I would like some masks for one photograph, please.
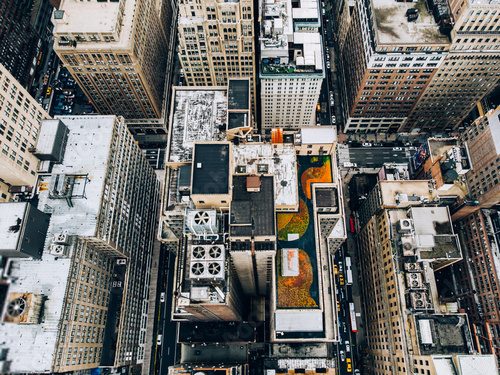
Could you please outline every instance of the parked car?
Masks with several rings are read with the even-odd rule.
[[[165,294],[163,291],[160,295],[160,302],[163,303],[165,302]]]
[[[346,352],[350,352],[350,343],[347,339],[345,342]]]
[[[392,150],[395,151],[401,151],[404,150],[400,147],[393,147]]]
[[[341,350],[340,353],[340,355],[341,361],[345,361],[346,359],[345,352]]]
[[[162,334],[158,334],[157,339],[157,344],[158,346],[162,344]]]
[[[372,147],[373,146],[372,143],[366,142],[362,144],[362,147]]]

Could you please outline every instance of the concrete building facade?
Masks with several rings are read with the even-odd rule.
[[[6,68],[0,64],[0,190],[0,202],[7,200],[9,195],[8,191],[10,186],[34,185],[36,179],[35,175],[38,165],[38,159],[30,153],[29,149],[34,147],[37,139],[41,120],[49,118],[48,113],[31,96]]]
[[[198,1],[188,0],[182,0],[179,5],[178,36],[179,41],[178,52],[181,65],[188,85],[193,86],[226,86],[229,78],[250,78],[250,84],[252,107],[255,111],[255,89],[256,85],[255,68],[254,15],[254,2],[247,0],[224,2],[209,0]]]
[[[165,74],[172,74],[171,69],[167,69],[167,61],[172,62],[172,57],[168,51],[172,49],[171,25],[164,21],[175,22],[175,18],[167,18],[175,13],[170,1],[158,2],[151,0],[101,2],[97,1],[79,2],[66,0],[61,2],[59,9],[53,13],[55,43],[54,48],[63,63],[100,114],[115,114],[130,118],[157,118],[162,116],[162,102],[165,84],[170,84],[170,79],[165,80]]]
[[[316,125],[316,107],[325,73],[323,62],[323,47],[321,34],[319,30],[321,24],[319,2],[315,0],[303,0],[292,6],[292,2],[286,0],[274,2],[263,1],[259,1],[260,27],[260,67],[259,71],[261,106],[261,118],[262,130],[269,130],[276,127],[287,129],[297,129],[303,126],[311,126]]]
[[[159,184],[155,174],[127,129],[123,119],[112,116],[82,116],[43,121],[35,152],[44,160],[39,171],[35,193],[38,198],[38,208],[50,218],[40,259],[14,260],[10,269],[8,290],[0,333],[3,338],[0,347],[5,354],[1,364],[7,373],[48,373],[74,371],[103,367],[116,367],[141,364],[144,358],[151,256],[156,230]]]

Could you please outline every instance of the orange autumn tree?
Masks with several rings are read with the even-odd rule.
[[[277,293],[278,299],[277,303],[279,308],[293,308],[314,307],[318,306],[315,300],[311,297],[310,290],[313,280],[313,268],[308,254],[304,250],[299,249],[299,276],[281,276],[281,262],[279,266]]]
[[[319,167],[313,167],[309,168],[302,173],[301,180],[302,187],[305,195],[308,199],[312,199],[312,192],[311,183],[328,183],[332,181],[331,172],[331,163],[330,158],[325,160],[323,165]]]

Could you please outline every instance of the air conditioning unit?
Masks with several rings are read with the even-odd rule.
[[[430,308],[430,304],[428,301],[428,297],[427,292],[423,291],[419,292],[412,292],[410,293],[411,305],[413,309],[418,310],[425,310]]]
[[[216,260],[224,259],[224,246],[220,245],[213,245],[215,246],[210,246],[210,248],[208,250],[208,258],[211,259],[218,259]]]
[[[63,256],[67,255],[67,246],[60,244],[52,244],[50,247],[50,254],[54,255],[55,256]]]
[[[425,287],[423,283],[422,275],[421,274],[416,272],[411,272],[413,273],[406,273],[406,283],[408,288],[411,289],[425,289]]]
[[[415,246],[414,245],[414,240],[412,236],[402,236],[401,239],[403,251],[403,256],[411,256],[415,255],[414,250]]]
[[[225,271],[224,267],[225,263],[225,247],[221,244],[199,244],[199,245],[190,245],[190,256],[189,261],[190,267],[189,274],[191,279],[224,279]]]
[[[64,233],[57,233],[59,234],[55,234],[53,239],[53,243],[59,244],[63,244],[67,245],[69,240],[69,238],[68,234]]]
[[[421,272],[422,270],[422,269],[419,263],[409,262],[407,263],[405,263],[404,266],[405,271],[410,272]]]
[[[399,222],[399,228],[401,233],[411,233],[413,229],[413,220],[409,219],[401,219]]]

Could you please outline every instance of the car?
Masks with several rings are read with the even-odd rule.
[[[331,66],[329,61],[327,61],[326,65],[329,70]]]
[[[340,302],[337,300],[337,311],[340,312],[341,308]]]
[[[346,359],[345,352],[341,350],[340,353],[340,357],[341,361],[345,361]]]
[[[346,358],[346,366],[347,372],[352,372],[352,362],[351,358]]]
[[[355,375],[360,375],[361,374],[359,369],[355,369],[354,372]]]
[[[338,267],[335,263],[334,266],[334,274],[337,275],[339,270],[338,271]],[[346,164],[345,162],[344,164]]]
[[[345,285],[345,281],[344,276],[342,273],[339,273],[339,283],[342,287],[343,286]]]
[[[346,352],[350,352],[350,343],[347,339],[345,342]]]
[[[340,289],[340,297],[342,301],[343,299],[344,301],[345,297],[343,289]]]
[[[165,302],[165,293],[163,292],[161,292],[160,297],[160,302],[163,303]]]
[[[392,151],[402,151],[403,150],[402,147],[394,147],[393,146]]]
[[[158,346],[162,344],[162,334],[158,334],[157,339],[157,344]]]
[[[336,118],[333,114],[331,117],[331,123],[334,124],[336,123]]]
[[[366,142],[362,144],[362,147],[372,147],[373,146],[372,143]]]

